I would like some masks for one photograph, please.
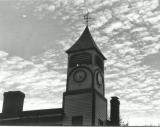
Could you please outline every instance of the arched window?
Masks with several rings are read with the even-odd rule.
[[[91,54],[87,53],[80,53],[82,54],[78,54],[71,56],[71,57],[69,61],[69,67],[73,67],[82,65],[83,64],[88,64],[86,65],[92,64],[92,58]]]

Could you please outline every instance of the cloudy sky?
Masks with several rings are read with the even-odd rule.
[[[130,125],[160,125],[160,72],[160,0],[85,0],[4,0],[0,0],[0,112],[1,112],[3,100],[3,92],[11,90],[21,90],[26,94],[24,110],[55,108],[62,106],[62,93],[65,91],[66,79],[67,56],[64,51],[69,48],[78,38],[85,28],[85,24],[83,17],[87,10],[90,12],[90,16],[92,19],[89,24],[90,30],[94,39],[107,59],[105,66],[105,86],[106,98],[110,101],[110,97],[114,95],[119,97],[121,102],[121,118]]]

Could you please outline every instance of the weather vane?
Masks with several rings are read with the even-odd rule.
[[[89,16],[89,12],[86,12],[88,13],[84,15],[84,19],[86,23],[86,26],[88,26],[89,20],[93,18],[90,18]]]

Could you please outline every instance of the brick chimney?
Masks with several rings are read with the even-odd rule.
[[[120,101],[118,100],[119,98],[115,96],[116,97],[111,97],[111,102],[110,100],[111,106],[110,118],[111,122],[110,120],[112,126],[119,126],[120,124],[119,111],[119,109]]]
[[[23,108],[23,106],[25,94],[19,91],[9,91],[4,93],[3,107],[2,112],[3,116],[9,117],[13,116],[17,116],[22,112]]]

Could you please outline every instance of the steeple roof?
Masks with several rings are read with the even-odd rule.
[[[76,43],[72,45],[73,46],[66,51],[68,53],[69,53],[78,51],[90,49],[94,49],[105,59],[106,59],[103,54],[102,54],[100,50],[93,39],[88,27],[87,25],[84,31],[80,37],[76,42]]]

